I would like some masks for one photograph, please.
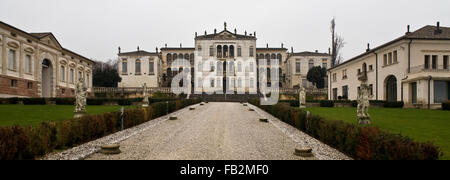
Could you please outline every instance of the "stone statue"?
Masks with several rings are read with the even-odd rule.
[[[149,105],[149,101],[147,91],[147,87],[146,83],[144,83],[143,88],[143,102],[142,106],[144,107],[148,107]]]
[[[300,108],[304,109],[305,107],[306,109],[306,92],[304,87],[302,86],[300,86],[299,97],[299,104]]]
[[[86,104],[87,92],[87,88],[85,87],[84,80],[83,78],[79,78],[79,80],[77,84],[76,83],[75,92],[76,98],[74,114],[74,118],[79,118],[83,116],[86,112]]]
[[[357,114],[358,124],[363,125],[369,125],[371,120],[370,116],[368,112],[370,104],[370,103],[369,99],[373,97],[373,95],[370,95],[370,89],[368,85],[367,84],[367,71],[363,66],[363,70],[362,72],[359,76],[358,78],[361,82],[360,91],[359,89],[357,101],[358,103],[357,110]]]

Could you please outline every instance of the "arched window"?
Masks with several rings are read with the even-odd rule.
[[[135,73],[136,75],[140,75],[141,73],[141,62],[138,58],[138,60],[136,60],[135,65]]]
[[[230,53],[231,54],[229,54],[231,58],[234,58],[234,46],[232,45],[231,44],[229,48],[231,49],[229,49]]]
[[[237,52],[237,56],[240,57],[242,56],[242,51],[241,46],[238,46]]]
[[[224,58],[228,58],[229,52],[228,47],[229,46],[225,45],[223,47],[223,56]]]
[[[271,54],[271,59],[277,59],[275,54]]]
[[[183,54],[179,53],[181,54],[178,54],[178,59],[183,59],[184,58]]]
[[[172,53],[171,55],[170,53],[166,55],[166,59],[168,64],[171,64],[172,58]]]
[[[265,58],[266,58],[267,63],[268,67],[270,64],[270,54],[266,54]]]
[[[277,58],[279,62],[280,67],[282,64],[282,55],[281,54],[277,54]]]
[[[190,63],[193,67],[195,59],[194,57],[194,53],[192,53],[191,52],[190,57],[189,61],[190,59]]]
[[[171,63],[177,59],[178,57],[178,55],[177,54],[173,54],[173,58]]]
[[[231,60],[228,64],[228,73],[233,74],[234,74],[234,62],[232,61]]]
[[[189,60],[189,56],[190,58],[189,54],[186,53],[184,56],[185,61],[186,60]]]
[[[219,45],[217,47],[217,58],[222,58],[222,47],[223,46]]]

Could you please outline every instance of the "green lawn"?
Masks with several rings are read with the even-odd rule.
[[[430,110],[406,109],[373,108],[368,111],[372,118],[372,124],[390,132],[403,134],[419,142],[431,141],[440,147],[444,153],[444,157],[442,159],[450,160],[450,111]],[[321,116],[327,119],[338,120],[342,120],[349,123],[357,123],[356,108],[333,108],[309,107],[308,109],[312,114]]]
[[[67,120],[73,118],[74,106],[70,105],[0,105],[0,126],[23,125],[38,125],[42,122],[58,121]],[[99,114],[103,113],[108,112],[120,111],[121,106],[87,106],[87,114]],[[129,106],[124,108],[130,108]]]

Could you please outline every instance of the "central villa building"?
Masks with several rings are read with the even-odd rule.
[[[211,35],[205,31],[203,35],[199,35],[195,32],[195,46],[193,47],[173,47],[156,48],[156,52],[149,52],[139,49],[132,52],[121,52],[119,47],[119,62],[118,69],[123,81],[119,83],[119,87],[140,87],[145,83],[150,87],[170,87],[172,78],[183,69],[171,68],[175,59],[184,59],[190,62],[191,78],[192,88],[197,92],[203,92],[207,89],[218,90],[226,89],[222,87],[235,87],[234,91],[256,92],[259,86],[258,77],[258,72],[262,71],[267,74],[268,87],[275,73],[278,73],[280,88],[307,87],[313,86],[305,79],[309,69],[315,66],[330,68],[330,64],[331,57],[329,53],[309,52],[293,52],[293,47],[289,53],[282,43],[280,47],[256,47],[257,39],[256,32],[250,33],[238,34],[236,29],[232,32],[228,31],[225,23],[223,31],[219,32],[216,29]],[[279,66],[274,66],[270,65],[270,60],[279,62]],[[265,60],[268,65],[258,64],[259,60]],[[207,59],[217,59],[217,62],[211,62]],[[256,60],[256,62],[249,62],[250,58]],[[213,73],[214,77],[209,76]]]

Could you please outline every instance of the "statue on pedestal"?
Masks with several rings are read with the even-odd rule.
[[[358,124],[363,125],[368,125],[372,122],[369,121],[371,120],[370,116],[368,112],[370,104],[370,103],[369,99],[373,97],[373,95],[370,95],[370,88],[367,84],[367,70],[364,63],[363,68],[363,70],[361,74],[359,74],[358,80],[361,81],[361,85],[358,94],[357,102],[358,102],[357,110],[357,114]]]
[[[85,87],[84,80],[83,78],[79,78],[79,80],[77,84],[76,83],[75,92],[76,98],[74,114],[74,118],[78,118],[83,117],[86,113],[86,104],[87,92],[87,88]]]
[[[304,87],[302,86],[300,86],[299,95],[299,107],[302,109],[306,108],[306,92]]]
[[[144,83],[143,88],[143,102],[142,106],[144,107],[148,107],[149,105],[149,101],[147,91],[147,87],[146,83]]]

